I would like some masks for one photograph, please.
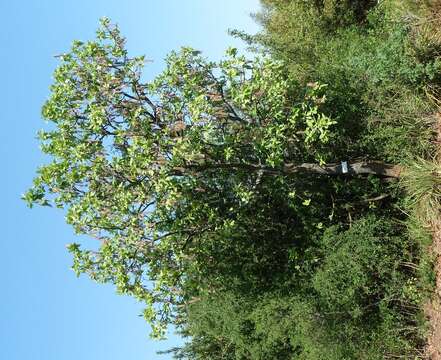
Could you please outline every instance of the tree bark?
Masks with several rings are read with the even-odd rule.
[[[260,165],[241,163],[199,163],[186,165],[185,167],[177,167],[173,169],[173,175],[182,175],[199,172],[207,170],[215,170],[224,169],[241,170],[261,172],[270,175],[284,175],[288,176],[294,174],[300,173],[333,176],[373,175],[388,178],[399,178],[402,171],[402,167],[398,165],[389,164],[379,161],[360,161],[356,162],[347,162],[347,169],[344,169],[343,164],[331,164],[321,165],[314,163],[305,163],[301,164],[285,163],[282,168],[277,168]]]
[[[298,165],[292,164],[285,164],[283,170],[286,174],[301,172],[310,173],[333,176],[340,175],[374,175],[382,177],[386,177],[399,178],[402,171],[402,167],[398,165],[393,165],[378,161],[362,161],[353,163],[347,162],[347,172],[344,172],[342,164],[329,164],[321,166],[318,164],[310,163],[306,163]]]

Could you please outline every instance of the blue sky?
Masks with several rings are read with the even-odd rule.
[[[129,52],[134,55],[144,54],[155,61],[146,67],[146,77],[151,78],[161,70],[164,56],[171,50],[186,45],[202,50],[209,57],[215,59],[221,56],[225,48],[231,45],[240,46],[237,40],[231,39],[225,31],[229,28],[239,28],[252,33],[258,29],[248,14],[258,9],[258,0],[224,0],[220,1],[200,0],[105,0],[43,0],[13,1],[0,0],[0,15],[2,27],[0,34],[0,63],[3,84],[0,89],[1,112],[0,151],[3,169],[0,184],[2,199],[0,208],[1,214],[0,268],[3,279],[0,302],[0,358],[11,360],[102,360],[168,359],[155,354],[156,350],[169,348],[180,341],[171,335],[169,342],[159,343],[148,340],[148,328],[139,315],[141,308],[134,300],[116,295],[113,287],[96,284],[86,278],[76,278],[70,269],[71,261],[64,245],[75,240],[72,230],[65,224],[62,211],[44,208],[28,209],[19,197],[29,186],[37,166],[44,162],[35,137],[37,130],[45,126],[40,117],[40,107],[47,97],[52,73],[56,65],[53,55],[67,51],[73,39],[86,40],[93,37],[100,17],[107,16],[119,24],[128,41]]]

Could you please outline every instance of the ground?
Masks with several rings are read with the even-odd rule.
[[[431,301],[426,304],[425,311],[426,315],[428,318],[430,326],[430,331],[428,339],[427,352],[427,358],[431,360],[441,360],[441,216],[433,225],[433,242],[430,248],[430,250],[435,256],[436,287]],[[438,113],[438,127],[437,131],[438,135],[437,142],[439,146],[438,161],[441,161],[441,113]]]
[[[436,274],[436,288],[432,299],[426,306],[425,311],[429,321],[431,329],[428,341],[427,353],[430,360],[441,360],[441,220],[435,227],[433,242],[431,249],[436,256],[435,268]]]

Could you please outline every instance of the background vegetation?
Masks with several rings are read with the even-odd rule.
[[[242,303],[238,298],[212,298],[191,307],[187,332],[195,337],[188,347],[177,352],[179,358],[196,358],[208,343],[217,345],[218,358],[247,359],[349,359],[422,358],[427,327],[421,309],[434,284],[431,257],[427,247],[431,241],[429,226],[439,215],[438,173],[439,166],[434,158],[437,145],[434,141],[439,105],[441,40],[439,30],[439,3],[420,3],[361,1],[263,1],[264,10],[255,17],[263,26],[263,32],[252,36],[236,31],[232,33],[248,42],[255,51],[267,53],[283,62],[294,78],[304,83],[317,81],[326,85],[326,111],[336,121],[332,154],[338,158],[374,158],[405,164],[408,169],[399,184],[376,183],[378,193],[386,193],[391,196],[380,202],[370,202],[364,209],[354,195],[358,192],[351,188],[346,194],[343,206],[353,220],[333,219],[338,225],[328,227],[312,246],[317,262],[305,271],[303,281],[287,285],[262,297],[253,296],[249,303]],[[356,184],[362,192],[372,190],[372,184]],[[234,328],[225,327],[220,319],[231,319]]]

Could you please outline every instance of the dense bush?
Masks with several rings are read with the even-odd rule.
[[[370,2],[358,2],[265,1],[266,7],[264,12],[257,16],[264,28],[263,32],[253,38],[254,42],[259,43],[274,56],[284,60],[289,70],[297,78],[327,84],[327,105],[330,113],[338,119],[338,135],[336,149],[347,156],[363,156],[382,157],[390,161],[401,161],[417,156],[427,156],[432,150],[430,144],[434,119],[430,116],[437,107],[428,100],[428,93],[438,92],[441,84],[440,39],[433,28],[421,25],[422,20],[415,16],[403,15],[404,11],[387,2],[372,8]],[[344,6],[363,6],[363,22],[343,22],[331,27],[324,18],[326,13],[317,10],[317,3],[338,14]],[[346,9],[343,13],[348,14],[353,13]]]
[[[375,304],[389,298],[396,298],[403,281],[400,271],[402,261],[409,261],[409,255],[408,242],[403,240],[402,234],[391,221],[379,220],[369,217],[354,223],[352,227],[346,231],[340,233],[336,227],[331,227],[327,229],[322,239],[322,248],[324,259],[313,278],[313,286],[319,296],[323,307],[327,312],[339,314],[356,319],[364,315],[365,309],[370,308]]]
[[[185,359],[199,359],[205,350],[214,359],[304,359],[312,360],[351,359],[383,359],[389,356],[414,356],[421,340],[421,336],[416,319],[418,305],[425,289],[419,288],[415,280],[415,269],[408,266],[415,259],[414,244],[403,233],[403,225],[385,218],[377,218],[371,215],[356,221],[347,230],[334,226],[326,230],[318,242],[311,247],[317,256],[315,266],[308,266],[308,275],[297,277],[293,268],[291,286],[251,296],[241,295],[237,292],[215,292],[188,306],[183,334],[191,335],[192,339],[184,348],[176,351],[175,355]]]

